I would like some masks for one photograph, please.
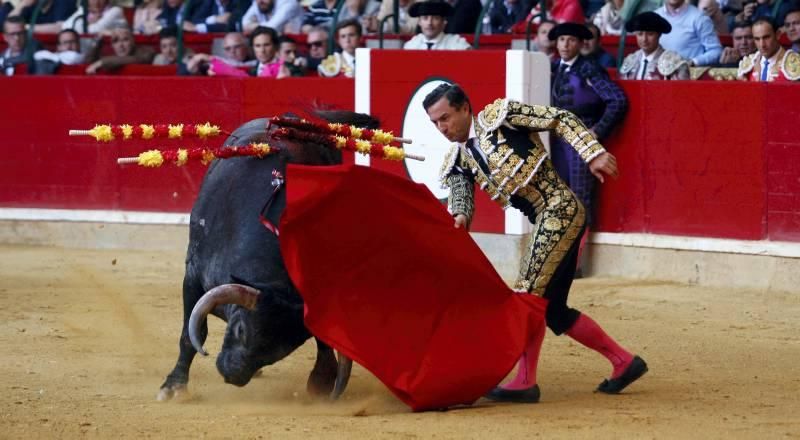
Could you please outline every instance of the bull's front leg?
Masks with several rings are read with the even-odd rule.
[[[310,395],[322,397],[327,397],[333,390],[337,374],[337,361],[335,357],[333,349],[315,337],[317,345],[317,355],[315,365],[309,376],[307,383],[307,391]]]
[[[186,394],[190,368],[193,360],[197,352],[192,345],[188,333],[188,324],[191,313],[195,305],[202,296],[204,292],[202,287],[193,282],[190,272],[187,267],[187,272],[184,278],[183,287],[183,325],[179,342],[179,354],[178,359],[174,368],[167,376],[165,381],[161,386],[156,400],[164,401],[179,397]],[[208,324],[204,322],[201,327],[201,339],[204,344],[208,334]]]

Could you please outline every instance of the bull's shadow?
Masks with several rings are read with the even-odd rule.
[[[216,364],[225,381],[238,386],[245,386],[258,370],[285,358],[312,336],[303,323],[303,302],[287,273],[280,252],[278,236],[265,227],[260,218],[262,211],[267,224],[277,225],[286,203],[285,190],[274,191],[279,177],[284,176],[287,164],[332,165],[341,163],[341,153],[319,144],[272,138],[268,118],[250,121],[236,129],[226,141],[226,146],[265,142],[280,149],[279,153],[262,158],[240,157],[214,161],[206,174],[190,216],[190,233],[183,287],[183,322],[177,363],[160,388],[158,400],[168,400],[186,391],[191,363],[207,337],[208,331],[206,318],[210,313],[227,322],[224,339]],[[307,382],[307,391],[313,395],[338,397],[346,386],[352,362],[340,354],[338,363],[332,349],[317,338],[317,358]],[[378,121],[366,115],[339,111],[321,111],[316,114],[330,122],[345,123],[367,128],[378,128]]]

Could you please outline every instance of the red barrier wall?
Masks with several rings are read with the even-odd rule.
[[[619,158],[623,176],[617,181],[608,183],[602,187],[598,230],[612,232],[636,232],[745,239],[800,240],[800,139],[796,128],[800,111],[796,105],[800,97],[800,89],[797,85],[702,82],[657,82],[623,81],[622,85],[630,98],[630,111],[622,127],[605,143]]]
[[[636,232],[745,239],[800,240],[800,142],[796,123],[800,118],[800,88],[796,85],[701,82],[622,82],[632,105],[624,125],[605,143],[619,157],[623,177],[602,186],[598,231]],[[115,163],[116,156],[133,155],[156,144],[133,143],[97,144],[89,138],[67,138],[69,128],[89,128],[95,123],[211,121],[229,130],[250,119],[309,105],[314,100],[353,109],[353,80],[305,78],[279,80],[198,78],[73,77],[27,78],[0,78],[5,104],[0,110],[0,207],[108,209],[188,212],[206,168],[196,164],[181,168],[141,169],[134,166],[119,167]],[[371,104],[390,129],[398,129],[408,97],[400,88],[413,90],[420,79],[400,71],[378,77]],[[499,57],[493,65],[480,64],[491,71],[481,82],[468,75],[454,79],[464,83],[476,106],[482,106],[503,93],[503,65]],[[500,232],[503,225],[490,218],[500,210],[481,197],[479,210],[490,213],[487,222],[475,225],[477,230]],[[159,147],[189,146],[188,141],[164,141]],[[391,51],[373,55],[374,60],[388,62]],[[434,67],[443,61],[432,55],[424,61]]]
[[[115,161],[118,156],[133,156],[150,148],[172,148],[203,145],[192,139],[152,142],[133,141],[99,144],[89,137],[67,137],[68,130],[90,128],[96,123],[146,123],[211,122],[229,131],[250,119],[310,108],[315,101],[345,109],[353,110],[353,81],[348,79],[295,78],[282,80],[256,79],[108,77],[98,78],[85,77],[2,78],[0,82],[5,104],[0,110],[0,131],[4,140],[0,146],[0,206],[15,207],[134,210],[189,212],[206,169],[198,163],[178,169],[171,165],[155,169],[144,169],[134,165],[118,166]],[[225,138],[220,137],[208,141],[209,146],[220,146]]]

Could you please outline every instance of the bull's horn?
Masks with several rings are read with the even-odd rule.
[[[347,386],[351,374],[352,366],[352,359],[340,352],[338,352],[338,359],[337,376],[335,382],[334,388],[330,395],[330,400],[337,400],[344,391]]]
[[[246,308],[249,310],[254,310],[258,299],[259,291],[251,287],[239,284],[226,284],[214,288],[205,293],[198,301],[193,308],[189,321],[188,330],[190,341],[197,352],[205,356],[209,355],[204,349],[200,340],[199,333],[201,323],[204,322],[210,312],[220,305],[229,304],[235,304]]]

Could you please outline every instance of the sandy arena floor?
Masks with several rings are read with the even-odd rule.
[[[482,400],[474,407],[443,412],[412,413],[386,390],[371,374],[357,367],[343,401],[331,405],[308,400],[303,389],[313,362],[313,345],[309,343],[242,389],[224,383],[215,369],[213,358],[196,358],[189,382],[190,396],[182,401],[156,402],[158,388],[175,363],[181,320],[182,253],[70,250],[51,248],[1,246],[0,251],[0,343],[2,347],[0,438],[20,439],[35,438],[403,438],[769,438],[800,437],[800,294],[712,289],[665,283],[645,283],[611,279],[579,280],[573,288],[572,303],[604,325],[608,331],[647,359],[651,372],[620,396],[595,395],[592,390],[611,369],[603,358],[564,337],[546,336],[540,371],[543,401],[536,405],[498,405]],[[221,343],[222,321],[211,318],[211,337],[206,346],[215,356]]]

